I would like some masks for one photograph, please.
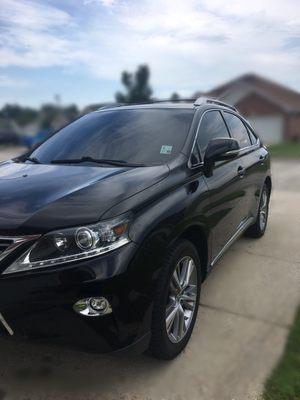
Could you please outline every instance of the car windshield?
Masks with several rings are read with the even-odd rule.
[[[166,163],[172,159],[181,151],[187,136],[193,117],[194,111],[190,109],[177,109],[152,109],[108,110],[92,113],[85,116],[65,127],[47,140],[31,153],[30,158],[42,163],[49,163],[57,161],[86,159],[109,160],[120,160],[125,163],[153,165]]]

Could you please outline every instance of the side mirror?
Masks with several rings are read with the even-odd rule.
[[[235,158],[239,153],[240,148],[239,144],[237,140],[232,138],[220,138],[216,139],[212,139],[208,144],[204,157],[204,164],[211,164],[217,161],[225,160]]]

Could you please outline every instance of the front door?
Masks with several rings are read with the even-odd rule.
[[[212,235],[212,249],[211,260],[215,259],[228,241],[232,237],[243,217],[245,200],[245,192],[242,187],[241,183],[243,176],[243,167],[240,158],[236,159],[216,162],[209,175],[205,176],[205,180],[209,190],[210,202],[206,215],[207,215]],[[197,138],[197,144],[201,153],[202,159],[204,159],[204,154],[210,139],[230,137],[228,130],[220,111],[212,110],[205,113],[202,117]]]

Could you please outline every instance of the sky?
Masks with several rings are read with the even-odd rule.
[[[300,0],[198,0],[0,0],[0,106],[6,103],[18,103],[22,105],[34,106],[53,101],[56,94],[60,95],[62,104],[75,103],[82,107],[88,104],[114,100],[115,91],[122,89],[119,76],[123,70],[134,71],[139,64],[148,64],[151,71],[151,86],[156,97],[167,98],[175,91],[182,96],[191,96],[195,91],[206,90],[246,72],[256,72],[300,91]]]

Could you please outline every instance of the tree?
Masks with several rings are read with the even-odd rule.
[[[140,65],[135,73],[131,73],[124,71],[121,76],[121,83],[125,86],[127,93],[124,94],[118,91],[115,96],[117,102],[122,103],[133,103],[146,102],[151,100],[152,90],[149,85],[150,71],[148,65]]]
[[[71,104],[71,105],[64,107],[62,111],[65,116],[67,120],[72,121],[73,121],[78,118],[79,114],[79,112],[78,108],[75,104]]]
[[[174,92],[171,96],[171,98],[169,98],[173,101],[177,101],[180,100],[180,97],[178,93]]]
[[[60,107],[51,103],[47,104],[45,104],[41,106],[40,111],[40,125],[43,130],[47,130],[51,129],[52,124],[54,120],[57,116],[61,112]]]
[[[38,111],[32,108],[28,107],[24,107],[17,105],[10,105],[8,104],[4,106],[0,112],[0,116],[4,118],[13,120],[21,126],[24,126],[32,122],[36,119],[38,115]]]

